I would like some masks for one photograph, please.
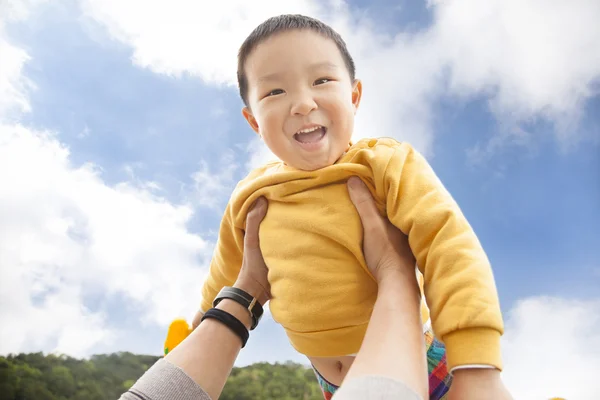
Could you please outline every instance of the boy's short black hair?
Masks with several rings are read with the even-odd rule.
[[[346,44],[339,34],[328,25],[314,18],[296,14],[287,14],[270,18],[256,27],[243,43],[238,52],[238,61],[237,76],[240,95],[245,105],[248,106],[248,101],[247,97],[248,85],[247,77],[245,73],[245,63],[251,52],[261,43],[272,36],[278,33],[294,30],[310,30],[322,35],[334,41],[340,52],[350,75],[351,81],[355,80],[355,64],[346,46]]]

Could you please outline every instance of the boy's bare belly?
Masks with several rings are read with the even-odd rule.
[[[319,374],[329,382],[339,387],[351,366],[356,356],[342,356],[340,357],[308,357],[310,361]]]
[[[313,366],[326,381],[339,387],[353,363],[355,359],[355,355],[347,355],[349,356],[331,357],[311,357],[307,356]],[[431,322],[429,321],[423,325],[423,330],[424,334],[431,330]]]

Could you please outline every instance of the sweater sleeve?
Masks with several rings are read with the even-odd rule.
[[[212,307],[212,302],[222,288],[226,286],[232,286],[237,279],[241,268],[243,255],[243,243],[244,233],[242,229],[235,227],[230,204],[228,204],[221,222],[218,238],[210,265],[208,275],[202,287],[202,297],[201,308],[204,313]]]
[[[343,383],[341,387],[337,390],[332,399],[335,400],[362,400],[391,399],[414,400],[422,400],[424,399],[411,388],[407,386],[404,382],[384,376],[370,375],[364,375],[349,379]]]
[[[149,400],[211,400],[207,393],[180,368],[163,359],[159,359],[127,392],[122,394],[119,400],[138,400],[142,399]]]
[[[446,345],[448,366],[449,370],[457,366],[469,364],[486,364],[501,369],[500,338],[503,332],[503,324],[497,291],[490,263],[476,235],[459,208],[422,155],[406,144],[401,144],[391,157],[384,174],[384,185],[387,213],[391,222],[407,234],[420,271],[424,277],[425,298],[430,309],[433,329],[435,333]]]

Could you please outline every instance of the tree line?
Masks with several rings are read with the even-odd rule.
[[[36,353],[0,356],[0,400],[115,400],[133,384],[160,357],[121,352],[104,355],[95,355],[87,359],[78,359],[63,355]],[[323,396],[312,370],[302,365],[290,362],[282,364],[259,363],[246,367],[233,369],[220,399],[225,400],[322,400]]]

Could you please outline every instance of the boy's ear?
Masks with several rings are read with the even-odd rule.
[[[259,128],[258,124],[250,109],[247,107],[242,108],[242,113],[244,117],[250,126],[256,133],[260,135]]]
[[[362,83],[359,79],[355,79],[353,83],[352,97],[352,101],[354,108],[355,114],[359,107],[362,95]]]

